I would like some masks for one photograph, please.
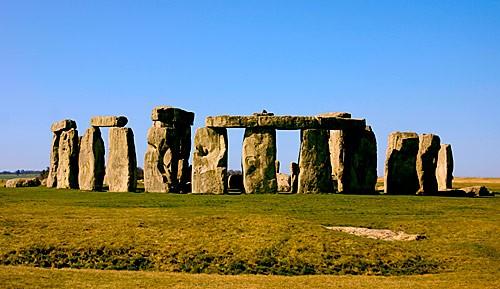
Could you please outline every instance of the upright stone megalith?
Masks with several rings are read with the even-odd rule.
[[[276,130],[272,128],[246,128],[244,134],[242,154],[242,163],[245,192],[248,194],[271,193],[277,193],[277,188],[276,169],[275,165],[276,157]]]
[[[333,193],[333,186],[331,176],[331,169],[329,147],[328,141],[329,137],[329,133],[328,130],[318,129],[306,129],[301,131],[301,140],[299,160],[298,193],[308,194],[321,193]]]
[[[384,184],[384,189],[386,194],[414,194],[418,191],[419,187],[416,165],[416,160],[419,148],[419,138],[417,134],[413,132],[392,132],[388,138],[388,144],[386,154]]]
[[[440,148],[440,140],[439,136],[431,134],[420,134],[419,137],[419,149],[416,161],[416,166],[419,183],[419,188],[417,194],[430,194],[434,193],[438,191],[438,186],[436,176],[436,171],[438,155]]]
[[[227,170],[228,149],[227,130],[224,128],[211,128],[203,127],[196,130],[194,142],[193,162],[192,171],[192,193],[197,194],[226,194],[228,189]]]
[[[151,118],[153,122],[153,126],[148,130],[148,144],[145,156],[144,167],[144,183],[146,192],[165,192],[170,193],[189,192],[191,183],[191,170],[189,165],[189,161],[191,145],[191,126],[194,120],[194,113],[168,106],[157,106],[152,111]]]
[[[61,133],[68,130],[77,128],[75,120],[65,119],[57,122],[54,122],[51,126],[51,131],[53,132],[53,136],[51,144],[50,163],[47,181],[47,187],[57,187],[57,174],[59,162],[59,146]]]
[[[137,183],[137,164],[133,130],[132,129],[123,127],[111,127],[109,130],[109,155],[106,170],[106,179],[108,183],[110,192],[135,192]]]
[[[438,191],[444,191],[452,188],[453,174],[453,170],[454,166],[452,149],[450,144],[441,144],[441,147],[439,151],[438,157],[438,161],[436,171],[436,176],[438,184]]]
[[[291,162],[290,165],[290,193],[297,193],[298,189],[298,180],[299,170],[299,166],[297,163],[293,162]]]
[[[369,125],[364,129],[355,129],[342,131],[338,130],[334,130],[330,131],[329,148],[330,146],[330,156],[332,167],[332,176],[338,192],[343,193],[366,194],[373,194],[375,191],[375,187],[377,179],[377,150],[376,137]]]
[[[57,188],[74,189],[78,189],[78,165],[79,143],[78,131],[72,127],[71,129],[61,132],[59,143],[58,154],[57,181]]]
[[[79,163],[79,186],[81,190],[100,191],[103,189],[103,183],[105,172],[105,148],[100,129],[97,127],[89,127],[86,131],[80,142]]]

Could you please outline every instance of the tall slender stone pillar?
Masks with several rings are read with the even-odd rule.
[[[298,189],[298,182],[299,170],[299,166],[297,163],[293,162],[291,162],[290,165],[290,193],[297,193]]]
[[[197,194],[223,194],[227,193],[227,169],[228,149],[227,130],[224,128],[208,128],[205,127],[196,129],[194,144],[192,178],[192,193]]]
[[[123,127],[111,127],[109,130],[109,155],[106,170],[106,179],[108,183],[110,192],[135,192],[137,183],[137,164],[133,130],[132,129]]]
[[[60,138],[63,131],[67,131],[71,129],[76,129],[76,121],[68,119],[65,119],[57,122],[54,122],[51,126],[51,130],[53,133],[52,143],[51,144],[50,163],[47,181],[47,187],[57,187],[57,178],[59,162],[59,152]]]
[[[436,170],[436,176],[438,184],[438,191],[444,191],[452,188],[453,174],[453,166],[454,168],[452,148],[450,144],[441,144],[441,147],[439,151],[438,158],[438,162]]]
[[[328,130],[318,129],[306,129],[301,131],[301,140],[299,162],[298,193],[308,194],[311,193],[333,193],[333,186],[331,176],[331,169],[329,147],[328,143],[329,135]]]
[[[248,194],[257,193],[277,193],[277,188],[276,169],[275,165],[276,157],[276,130],[272,128],[246,128],[244,134],[242,154],[242,164],[245,192]]]
[[[59,157],[57,172],[57,188],[74,189],[78,189],[78,165],[79,143],[78,131],[73,128],[66,131],[63,131],[60,136],[58,152],[58,159]]]
[[[414,194],[418,191],[419,187],[416,165],[416,161],[419,148],[419,138],[417,134],[413,132],[392,132],[388,138],[388,145],[386,153],[384,184],[386,194]]]
[[[104,144],[99,127],[89,127],[85,133],[80,142],[79,165],[79,186],[81,190],[100,191],[103,189],[103,181],[105,173],[105,149]]]
[[[436,176],[436,171],[438,155],[440,148],[440,140],[439,136],[431,134],[420,134],[419,137],[419,151],[417,157],[416,164],[417,172],[419,183],[419,189],[417,194],[430,194],[438,192],[438,186]]]

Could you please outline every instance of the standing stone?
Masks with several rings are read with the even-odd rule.
[[[333,192],[333,186],[331,178],[331,167],[328,141],[329,133],[327,130],[317,129],[307,129],[301,131],[301,141],[299,161],[298,193],[308,194],[309,193],[329,193]]]
[[[241,174],[232,174],[228,176],[228,191],[233,191],[244,192],[243,177],[243,175]]]
[[[287,174],[281,173],[277,173],[277,180],[278,192],[285,192],[290,193],[291,189],[291,183],[290,185],[291,177]]]
[[[109,151],[108,164],[106,168],[106,179],[108,183],[110,192],[135,192],[136,188],[136,184],[137,164],[133,132],[131,128],[117,127],[113,127],[109,129]]]
[[[145,155],[144,168],[144,184],[146,192],[176,192],[177,188],[177,163],[174,164],[172,160],[177,160],[177,156],[172,155],[176,153],[175,146],[176,139],[175,136],[175,131],[173,128],[161,127],[152,127],[148,130],[147,139],[147,150]]]
[[[101,191],[103,187],[103,182],[105,171],[105,149],[103,140],[101,136],[101,130],[97,127],[90,127],[85,133],[80,142],[79,165],[79,186],[81,190],[97,191]]]
[[[59,149],[60,133],[53,133],[53,136],[51,145],[50,162],[48,175],[46,183],[46,187],[53,188],[57,187],[57,174],[59,159],[59,155],[58,153]]]
[[[364,130],[357,129],[342,131],[332,130],[330,133],[329,145],[330,149],[330,156],[332,167],[332,177],[337,186],[338,192],[342,193],[365,194],[374,194],[377,178],[377,152],[376,137],[369,125]]]
[[[417,134],[412,132],[394,132],[389,135],[386,156],[384,182],[384,189],[386,194],[415,194],[419,188],[419,184],[416,167],[416,162],[419,146],[419,139]]]
[[[442,144],[438,154],[438,159],[436,171],[436,175],[438,184],[438,191],[444,191],[452,188],[453,174],[453,166],[454,168],[452,149],[450,144]]]
[[[277,188],[276,169],[275,165],[276,157],[276,133],[275,129],[269,128],[246,128],[244,134],[242,154],[242,161],[244,184],[246,194],[259,193],[277,193]]]
[[[416,161],[416,166],[419,183],[419,189],[417,194],[430,194],[434,193],[438,191],[438,186],[436,176],[436,171],[438,155],[440,148],[440,140],[439,136],[431,134],[420,134],[419,137],[419,149]]]
[[[57,188],[74,189],[78,189],[78,165],[79,143],[78,131],[72,128],[71,130],[61,132],[59,141],[58,156],[59,159],[57,169]]]
[[[192,178],[192,194],[223,194],[227,193],[228,187],[227,171],[228,149],[227,130],[223,128],[210,128],[205,127],[196,129],[194,144]]]
[[[280,162],[281,161],[277,160],[275,162],[275,168],[276,174],[279,174],[280,172]]]
[[[178,149],[178,158],[177,177],[177,181],[179,184],[179,192],[184,193],[190,192],[189,185],[191,182],[191,177],[192,173],[190,168],[189,161],[191,150],[191,127],[184,125],[177,128],[177,133],[179,138]]]
[[[292,193],[297,193],[298,187],[298,180],[299,170],[299,166],[297,163],[293,162],[291,162],[290,165],[290,172],[291,176],[290,185],[291,186],[290,191]]]

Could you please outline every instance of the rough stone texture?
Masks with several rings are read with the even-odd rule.
[[[228,191],[237,191],[244,192],[243,177],[243,175],[239,174],[228,175]]]
[[[90,125],[94,127],[124,127],[128,122],[128,121],[127,117],[123,116],[93,116],[90,121]]]
[[[277,188],[278,192],[289,192],[291,191],[291,187],[290,183],[291,179],[289,175],[287,174],[281,173],[277,173]]]
[[[290,185],[291,186],[290,191],[292,193],[297,193],[298,187],[298,180],[299,170],[299,166],[297,163],[293,162],[291,162],[290,165],[290,172],[291,176]]]
[[[54,122],[51,126],[51,131],[55,133],[60,133],[58,132],[66,131],[72,129],[76,129],[77,127],[75,120],[65,119],[57,122]]]
[[[438,188],[436,176],[436,171],[438,154],[440,149],[440,140],[439,136],[431,134],[420,134],[419,137],[419,149],[416,161],[416,166],[419,183],[419,188],[416,194],[428,194],[437,192]]]
[[[325,129],[334,130],[358,128],[363,128],[367,125],[364,119],[352,119],[341,117],[319,116],[279,116],[263,115],[241,116],[232,116],[225,115],[221,116],[206,117],[206,127],[213,127],[238,128],[269,128],[286,130],[307,129]]]
[[[96,127],[90,127],[85,133],[80,142],[79,163],[79,176],[78,178],[80,190],[98,191],[102,190],[105,171],[105,151],[104,142],[101,136],[100,128]]]
[[[388,144],[386,154],[384,184],[384,190],[386,194],[415,194],[419,188],[419,183],[416,168],[416,162],[419,146],[419,139],[417,134],[412,132],[392,132],[388,138]]]
[[[57,187],[57,172],[59,160],[59,156],[58,153],[59,149],[60,133],[53,133],[53,136],[51,146],[50,159],[49,170],[47,179],[46,184],[46,186],[52,188]]]
[[[135,192],[137,180],[137,163],[133,132],[131,128],[113,127],[109,129],[109,155],[106,170],[106,180],[109,186],[109,192]]]
[[[460,190],[464,191],[466,196],[469,197],[475,197],[490,196],[494,195],[484,186],[473,186],[469,187],[461,188]]]
[[[70,129],[70,130],[62,132],[60,136],[58,151],[58,158],[59,158],[57,170],[57,188],[78,189],[78,165],[79,143],[78,131],[75,129]]]
[[[170,106],[157,106],[152,110],[151,119],[154,121],[158,121],[169,126],[179,126],[177,125],[186,126],[192,126],[194,119],[194,113],[183,110],[179,108],[175,108]]]
[[[192,181],[192,194],[222,194],[227,193],[227,183],[228,185],[227,174],[228,146],[227,133],[226,129],[215,129],[203,127],[196,130],[194,142]]]
[[[329,193],[333,192],[333,186],[331,176],[331,169],[328,140],[329,138],[329,132],[326,130],[308,129],[301,131],[301,140],[299,162],[298,193],[308,194],[309,193]]]
[[[16,178],[12,179],[6,180],[5,187],[9,188],[24,187],[36,187],[41,185],[41,183],[39,179],[37,178]]]
[[[370,126],[368,126],[362,130],[352,130],[340,131],[336,130],[330,131],[329,145],[330,151],[330,157],[332,168],[332,176],[338,192],[342,193],[365,194],[374,194],[377,180],[377,149],[376,138]]]
[[[275,165],[276,157],[276,132],[274,129],[262,128],[246,128],[244,134],[242,154],[242,163],[244,183],[245,192],[248,194],[257,193],[276,193],[277,191],[276,169]]]
[[[347,118],[351,118],[351,113],[345,112],[327,112],[329,113],[324,113],[317,115],[320,117],[334,117]]]
[[[447,144],[442,144],[438,154],[438,159],[436,171],[436,175],[438,186],[438,191],[443,191],[452,188],[453,174],[453,168],[454,164],[453,161],[453,157],[451,145]]]

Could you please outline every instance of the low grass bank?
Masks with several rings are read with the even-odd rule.
[[[181,273],[216,273],[222,275],[257,274],[247,275],[241,279],[263,280],[260,275],[328,275],[309,280],[329,280],[335,275],[360,275],[383,284],[389,279],[378,279],[374,276],[395,276],[393,280],[421,280],[423,285],[431,274],[443,282],[443,276],[484,280],[485,284],[493,284],[490,277],[500,273],[500,245],[498,241],[500,218],[500,203],[497,198],[480,198],[476,199],[403,196],[301,195],[264,195],[206,196],[161,194],[102,193],[36,188],[0,189],[0,263],[10,266],[0,266],[0,284],[19,284],[15,276],[31,276],[35,278],[48,274],[63,279],[80,271],[37,270],[33,267],[54,268],[129,270],[146,271],[150,273],[138,273],[137,278],[156,279],[191,278]],[[332,226],[353,226],[392,230],[425,235],[427,239],[410,242],[373,240],[324,229],[321,225]],[[120,272],[104,273],[84,270],[80,278],[105,274],[119,278]],[[216,275],[200,275],[206,280],[223,278]],[[275,285],[290,279],[275,279]],[[153,275],[171,271],[174,275]],[[29,278],[21,282],[31,282]]]

